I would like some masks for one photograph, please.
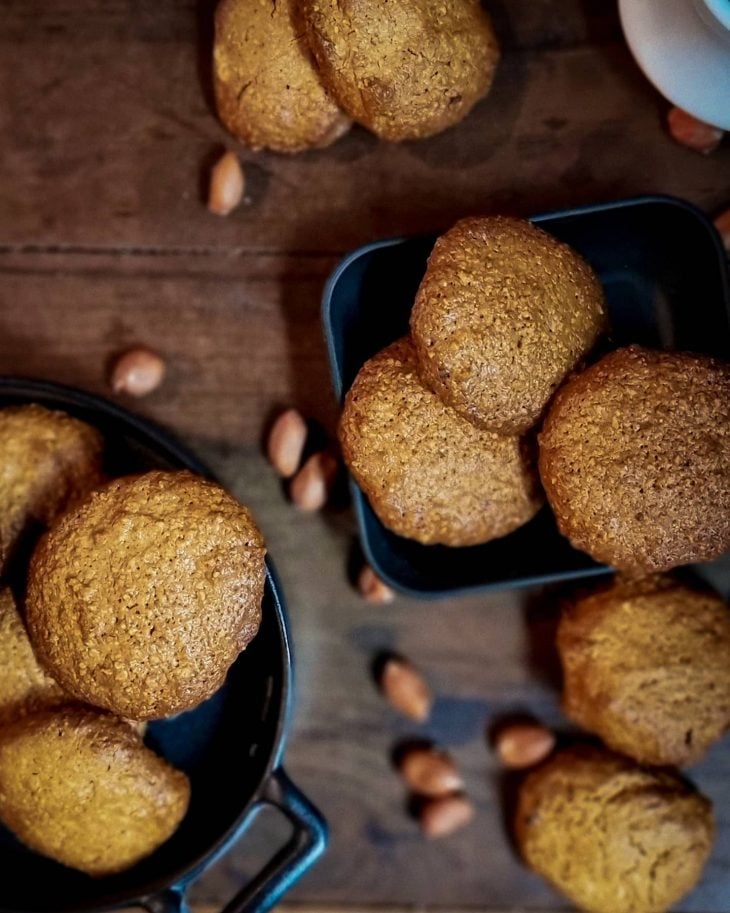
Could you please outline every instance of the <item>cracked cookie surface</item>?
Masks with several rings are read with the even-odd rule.
[[[642,768],[624,757],[596,748],[581,746],[563,750],[529,774],[520,789],[515,826],[518,845],[527,864],[588,913],[664,913],[697,883],[713,845],[714,829],[711,803],[691,788],[688,783],[670,772]]]
[[[425,380],[442,399],[477,426],[504,434],[523,433],[537,422],[556,388],[592,347],[607,323],[601,285],[588,264],[571,248],[526,221],[499,216],[463,219],[436,241],[411,314],[411,331]]]
[[[551,404],[539,437],[539,469],[546,493],[563,535],[597,560],[632,574],[656,573],[694,562],[711,560],[730,549],[730,366],[706,356],[650,350],[632,346],[614,351],[564,385]]]
[[[479,544],[507,534],[532,518],[542,503],[529,444],[517,437],[480,431],[439,400],[420,380],[413,344],[408,338],[397,341],[366,362],[347,395],[340,423],[340,441],[347,466],[384,525],[397,533],[425,544],[460,546]]]
[[[350,120],[340,109],[322,84],[313,62],[302,24],[298,20],[298,5],[290,0],[221,0],[216,11],[213,59],[216,105],[221,121],[232,134],[255,150],[264,149],[291,153],[313,148],[324,148],[349,130]]]
[[[10,589],[0,587],[0,725],[31,712],[59,705],[67,701],[69,697],[51,677],[45,673],[36,659],[24,624]]]
[[[730,608],[711,591],[692,589],[664,576],[636,581],[620,580],[570,601],[563,610],[556,639],[564,673],[563,709],[579,725],[600,737],[608,746],[646,764],[683,766],[698,761],[730,726]]]
[[[33,404],[0,409],[0,576],[7,571],[13,555],[26,537],[49,524],[56,516],[102,482],[102,461],[103,441],[101,435],[89,425],[64,413]]]
[[[499,57],[498,45],[489,18],[478,0],[391,0],[387,4],[373,0],[302,0],[301,8],[311,46],[324,82],[344,110],[355,120],[382,138],[396,141],[431,136],[461,121],[490,88]]]
[[[27,846],[62,863],[99,877],[123,871],[148,855],[172,835],[187,811],[190,793],[189,779],[145,746],[136,732],[125,722],[110,715],[83,708],[68,707],[61,710],[36,714],[0,730],[0,818]]]
[[[258,631],[265,577],[264,541],[248,510],[217,485],[187,472],[153,472],[117,480],[95,493],[75,511],[65,514],[41,541],[31,561],[26,604],[29,633],[38,658],[64,688],[76,698],[134,720],[166,717],[197,705],[220,687],[230,666]]]

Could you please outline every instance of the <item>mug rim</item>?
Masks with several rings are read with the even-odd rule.
[[[716,31],[719,27],[720,32],[726,37],[730,37],[730,0],[695,0],[695,5],[704,22]]]

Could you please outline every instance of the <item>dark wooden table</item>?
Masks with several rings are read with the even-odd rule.
[[[440,229],[467,213],[501,211],[523,213],[650,192],[676,193],[711,211],[730,202],[730,143],[708,158],[675,146],[662,131],[665,104],[645,82],[623,44],[613,3],[602,0],[493,0],[489,2],[505,53],[493,92],[464,124],[430,141],[399,146],[383,144],[358,128],[329,151],[291,158],[243,152],[248,180],[248,204],[226,221],[210,216],[202,203],[206,172],[222,145],[232,144],[211,113],[207,72],[212,3],[190,0],[0,0],[2,166],[0,170],[0,371],[55,379],[104,393],[106,368],[113,353],[138,342],[158,348],[169,360],[169,381],[138,408],[179,432],[258,515],[288,595],[298,659],[298,706],[287,758],[292,775],[328,815],[333,830],[329,855],[295,888],[294,900],[313,904],[562,909],[567,905],[519,866],[503,834],[500,774],[486,746],[485,729],[499,715],[526,707],[551,724],[564,727],[557,706],[551,594],[531,592],[425,603],[401,599],[384,609],[364,604],[347,583],[346,567],[355,535],[347,510],[307,518],[293,512],[259,452],[262,429],[274,409],[292,402],[332,431],[335,415],[319,318],[322,282],[343,251],[380,236]],[[389,765],[393,742],[412,733],[432,735],[454,751],[479,810],[471,827],[441,843],[425,843],[404,811],[404,790]],[[681,905],[685,913],[728,913],[730,897],[730,745],[719,746],[692,774],[716,804],[720,836],[702,886]],[[426,669],[439,696],[432,724],[422,729],[406,725],[385,707],[369,679],[372,654],[387,647],[402,650]],[[263,816],[256,828],[193,892],[199,903],[221,904],[284,833],[275,816]]]

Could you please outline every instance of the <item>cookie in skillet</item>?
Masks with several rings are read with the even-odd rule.
[[[27,623],[34,649],[45,667],[73,697],[134,720],[161,718],[195,706],[219,689],[231,664],[258,632],[265,577],[265,543],[249,512],[218,485],[187,472],[155,472],[119,479],[95,493],[75,511],[65,514],[40,542],[30,564],[26,604]]]
[[[45,673],[36,660],[24,624],[9,588],[0,588],[0,725],[35,710],[55,706],[68,701],[68,696],[52,678]]]
[[[190,793],[189,779],[145,746],[137,733],[125,721],[87,708],[70,707],[31,715],[0,730],[0,819],[31,849],[98,878],[123,871],[154,851],[174,833],[187,811]]]
[[[60,411],[55,411],[34,404],[0,409],[0,577],[7,571],[11,558],[26,537],[49,524],[65,508],[82,498],[101,483],[103,442],[100,434],[87,424]]]

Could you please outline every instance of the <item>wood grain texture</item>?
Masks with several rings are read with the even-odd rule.
[[[413,913],[413,907],[367,907],[363,906],[351,907],[324,906],[317,904],[302,904],[284,903],[274,908],[279,913]],[[481,911],[479,907],[445,907],[439,913],[521,913],[514,906],[509,909]],[[208,904],[194,904],[191,909],[191,913],[219,913],[219,908]],[[131,913],[140,907],[131,907],[119,911],[119,913]]]
[[[499,0],[489,3],[506,53],[494,91],[464,124],[431,141],[397,146],[379,143],[359,128],[329,151],[292,158],[246,153],[248,204],[227,221],[209,215],[200,201],[212,155],[229,140],[208,107],[206,42],[212,5],[208,0],[25,0],[0,0],[0,121],[4,152],[0,183],[0,372],[42,376],[105,393],[108,361],[123,348],[139,343],[154,346],[169,360],[169,376],[163,387],[136,407],[179,432],[258,515],[288,595],[297,656],[298,704],[286,762],[291,774],[331,820],[332,838],[329,854],[292,892],[296,902],[362,908],[431,906],[451,910],[565,910],[565,903],[520,866],[505,836],[503,813],[514,783],[501,775],[487,746],[486,731],[502,715],[525,708],[562,730],[554,650],[555,595],[537,592],[505,593],[432,603],[401,599],[380,609],[362,602],[346,579],[356,532],[347,509],[312,517],[296,514],[258,451],[263,427],[276,407],[294,402],[332,431],[336,419],[319,319],[321,287],[341,252],[377,236],[440,229],[467,212],[506,210],[526,213],[652,191],[676,193],[711,209],[726,204],[730,189],[730,143],[706,158],[671,144],[662,128],[663,103],[641,77],[621,42],[614,6],[601,0]],[[388,760],[396,742],[412,735],[428,735],[450,748],[460,764],[479,813],[469,828],[440,843],[425,842],[405,812],[406,795]],[[716,803],[720,836],[703,884],[680,906],[684,913],[725,913],[730,907],[730,745],[724,744],[691,774]],[[411,726],[391,713],[372,684],[369,665],[378,651],[400,649],[425,669],[438,695],[433,720],[425,727]],[[284,824],[271,812],[191,890],[193,904],[208,913],[221,908],[287,835]]]
[[[108,365],[115,354],[138,343],[152,346],[167,358],[169,375],[162,389],[136,405],[139,409],[185,434],[223,444],[250,446],[258,444],[266,421],[277,404],[295,402],[307,413],[333,428],[335,411],[319,314],[322,286],[337,258],[278,254],[126,256],[10,253],[0,254],[0,363],[3,372],[51,378],[108,394]]]
[[[284,903],[274,908],[279,913],[377,913],[413,913],[412,907],[399,907],[391,906],[387,907],[357,906],[328,906],[309,904],[300,904]],[[477,906],[467,908],[450,908],[449,913],[520,913],[514,908],[499,910],[482,911]],[[191,909],[191,913],[219,913],[219,908],[206,904],[194,904]],[[119,913],[128,913],[141,908],[127,908],[119,911]]]
[[[599,3],[524,2],[499,5],[500,35],[508,47],[491,94],[464,123],[429,141],[396,145],[379,142],[360,128],[326,151],[293,157],[246,154],[249,204],[227,221],[211,216],[200,203],[210,160],[222,143],[232,144],[207,105],[207,63],[196,40],[193,9],[174,10],[174,4],[104,3],[5,3],[11,13],[0,22],[0,75],[5,95],[0,120],[4,143],[0,244],[132,249],[342,251],[378,236],[442,228],[465,213],[499,210],[532,211],[659,190],[679,194],[712,209],[725,202],[730,171],[730,143],[708,158],[676,146],[667,138],[660,119],[665,108],[620,44],[586,44],[594,20],[602,37],[612,30],[587,14]],[[544,50],[530,50],[540,33],[549,37]]]

